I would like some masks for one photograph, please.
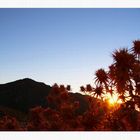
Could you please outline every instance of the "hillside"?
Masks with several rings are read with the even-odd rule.
[[[28,78],[24,78],[26,79],[23,79],[12,82],[5,84],[1,84],[0,87],[0,106],[3,106],[16,109],[22,111],[27,111],[31,108],[37,106],[37,105],[46,106],[46,102],[45,98],[48,94],[50,92],[51,88],[50,86],[46,85],[43,83],[34,81],[34,80]]]
[[[30,109],[36,106],[41,106],[43,107],[48,106],[46,99],[46,98],[49,94],[51,90],[51,86],[45,84],[41,82],[37,82],[31,79],[27,78],[23,79],[8,83],[4,84],[0,84],[0,106],[2,106],[17,110],[23,112],[28,112],[29,110]],[[78,111],[78,113],[81,113],[85,111],[88,107],[88,105],[85,99],[84,95],[82,95],[78,93],[73,93],[71,92],[69,93],[73,100],[71,101],[79,101],[80,105],[80,107]]]

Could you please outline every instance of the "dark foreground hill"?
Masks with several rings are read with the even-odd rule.
[[[0,106],[13,109],[22,112],[27,112],[32,108],[37,106],[41,106],[44,107],[48,106],[46,98],[49,94],[51,90],[51,86],[45,84],[41,82],[37,82],[31,79],[27,78],[26,78],[24,79],[23,79],[12,82],[5,84],[0,84]],[[72,94],[74,93],[69,93],[73,100],[76,100],[80,102],[80,107],[78,111],[80,113],[85,111],[88,107],[87,103],[84,96],[78,93]]]
[[[50,92],[51,88],[50,86],[46,85],[43,83],[34,81],[34,80],[28,78],[24,78],[26,79],[19,80],[9,83],[5,84],[1,84],[0,87],[0,106],[3,106],[16,109],[22,111],[27,111],[31,108],[38,105],[44,106],[46,105],[46,101],[45,98],[48,94]]]

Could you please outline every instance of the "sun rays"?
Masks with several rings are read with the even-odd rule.
[[[119,104],[120,104],[122,103],[121,98],[120,100],[117,93],[112,95],[108,94],[106,96],[106,100],[108,101],[109,105],[113,106]]]

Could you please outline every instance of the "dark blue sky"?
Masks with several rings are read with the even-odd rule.
[[[95,71],[100,68],[105,68],[112,63],[111,53],[115,49],[122,47],[126,47],[130,48],[132,45],[132,41],[136,39],[140,39],[140,9],[0,9],[0,62],[1,66],[0,71],[0,83],[4,83],[18,79],[28,77],[40,81],[44,82],[51,85],[55,82],[59,84],[71,84],[73,89],[77,90],[79,86],[85,84],[92,83],[94,76]]]

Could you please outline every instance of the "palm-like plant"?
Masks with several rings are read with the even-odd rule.
[[[132,68],[133,64],[135,61],[135,56],[133,54],[129,53],[127,48],[121,48],[123,49],[115,50],[112,55],[114,62],[115,65],[120,68],[120,67],[124,68],[124,66],[126,70],[130,70],[128,69]]]
[[[66,91],[71,91],[71,86],[69,85],[67,85],[66,89],[68,90]]]
[[[93,90],[92,86],[89,84],[87,84],[86,87],[86,91],[88,92],[92,92]]]
[[[134,107],[134,104],[138,105],[136,106],[140,106],[140,63],[140,40],[136,40],[138,41],[133,41],[134,45],[131,52],[126,48],[122,48],[114,51],[112,55],[113,59],[113,64],[109,66],[109,71],[105,71],[104,69],[98,69],[95,73],[95,84],[96,88],[93,90],[95,97],[102,97],[105,91],[105,93],[109,93],[112,95],[117,92],[119,97],[123,102],[132,103],[129,105]]]
[[[139,61],[135,63],[133,68],[132,75],[134,86],[134,93],[135,93],[132,97],[132,99],[140,110],[140,65]]]
[[[114,91],[114,89],[113,89],[116,85],[116,79],[115,81],[116,77],[116,69],[115,64],[114,66],[113,64],[109,66],[108,77],[109,81],[108,79],[109,83],[108,81],[108,86],[109,88],[107,92],[109,92],[111,96],[113,95]]]
[[[103,89],[103,87],[101,86],[96,86],[94,89],[94,93],[95,97],[102,97],[102,94],[104,94]]]
[[[85,92],[86,90],[84,86],[81,86],[80,89],[81,92]]]
[[[140,63],[135,63],[133,66],[132,72],[132,76],[135,82],[138,82],[136,83],[140,82]]]
[[[135,54],[137,58],[140,62],[140,40],[135,40],[133,43],[132,52],[133,50],[134,56]]]
[[[95,84],[98,86],[103,86],[103,84],[108,91],[108,84],[107,86],[108,80],[108,74],[107,73],[104,69],[100,68],[102,69],[98,69],[95,73]]]
[[[87,94],[91,96],[93,91],[93,89],[91,85],[89,84],[87,84],[86,87],[86,92],[89,93]]]
[[[115,84],[116,74],[116,69],[115,64],[114,66],[113,64],[109,66],[108,76],[111,84],[115,83],[113,84]]]
[[[133,66],[135,62],[135,57],[134,55],[129,53],[128,50],[129,49],[124,48],[114,51],[114,53],[112,54],[114,62],[115,69],[114,70],[114,77],[113,77],[116,84],[118,92],[122,94],[123,93],[125,92],[127,85],[127,84],[131,84],[131,72],[133,68]]]

